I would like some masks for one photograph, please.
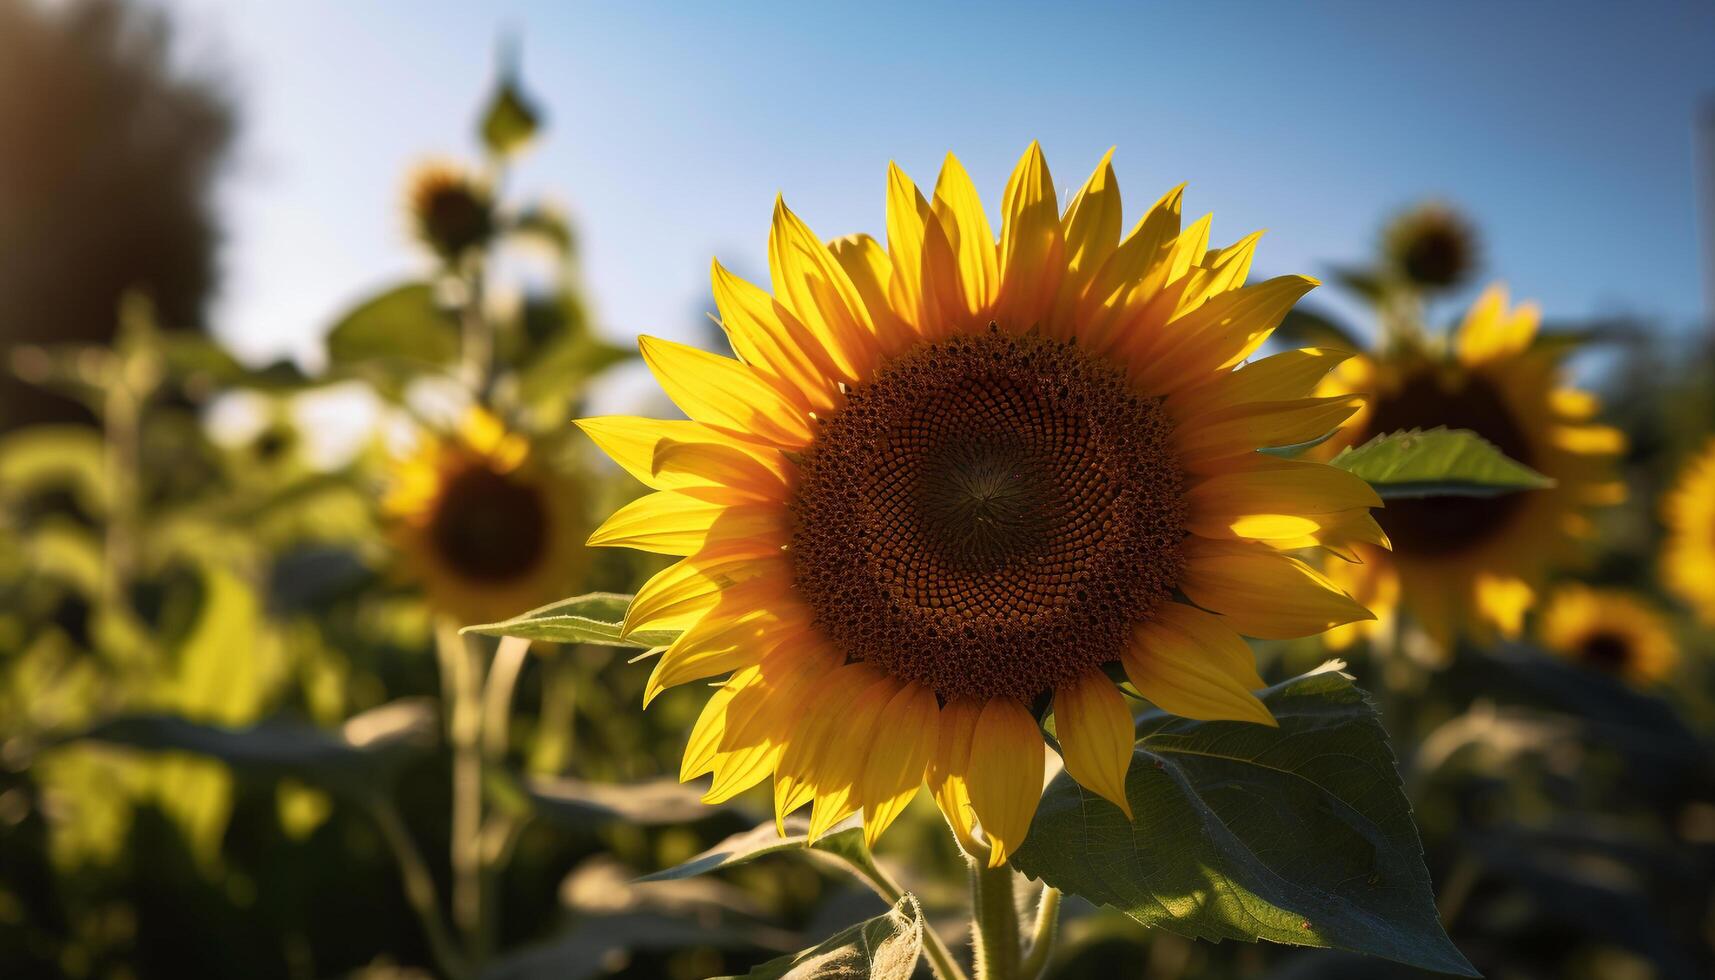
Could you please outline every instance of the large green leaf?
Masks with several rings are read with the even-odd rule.
[[[482,139],[491,152],[502,157],[510,156],[522,149],[534,138],[541,125],[540,112],[521,90],[517,80],[515,66],[508,64],[502,69],[498,85],[480,120],[479,128]]]
[[[468,626],[462,631],[494,636],[514,636],[528,639],[573,644],[581,643],[639,648],[654,648],[670,644],[678,635],[676,631],[643,630],[621,638],[621,628],[631,596],[611,593],[589,593],[550,604],[501,622]]]
[[[330,732],[297,721],[270,720],[239,728],[200,723],[169,715],[134,715],[107,720],[66,741],[94,741],[157,752],[181,752],[218,760],[243,773],[270,778],[290,777],[354,796],[364,796],[383,786],[404,762],[420,753],[435,737],[435,711],[427,701],[401,699],[350,719],[340,732]]]
[[[1359,447],[1345,449],[1330,462],[1334,465],[1368,481],[1384,500],[1435,496],[1490,496],[1554,486],[1554,481],[1503,454],[1497,447],[1471,431],[1439,427],[1428,430],[1411,430],[1378,435]]]
[[[873,861],[863,841],[861,827],[856,825],[844,826],[822,836],[813,844],[807,843],[807,821],[793,816],[786,821],[787,833],[783,836],[771,820],[750,829],[734,834],[705,851],[678,865],[640,877],[640,882],[684,879],[748,863],[762,857],[783,852],[812,850],[835,856],[863,871],[873,868]]]
[[[368,362],[419,362],[440,366],[452,362],[459,356],[460,338],[457,322],[436,300],[431,285],[419,282],[408,282],[383,291],[345,314],[330,330],[326,341],[329,358],[334,365],[347,366]]]
[[[744,974],[744,980],[854,980],[861,977],[870,980],[909,980],[915,972],[921,955],[925,924],[916,897],[906,893],[888,912],[845,929],[813,948],[770,961]]]
[[[1142,717],[1126,787],[1136,821],[1062,773],[1047,789],[1027,839],[1012,860],[1018,869],[1068,893],[1118,909],[1142,923],[1199,939],[1267,940],[1365,953],[1432,970],[1475,977],[1476,973],[1441,929],[1410,808],[1373,705],[1344,675],[1327,669],[1270,688],[1261,695],[1281,725],[1277,728],[1237,722],[1198,722],[1154,712]]]
[[[531,812],[560,827],[576,830],[589,830],[616,823],[647,827],[685,824],[720,815],[723,808],[702,803],[700,791],[670,778],[662,778],[627,784],[594,783],[569,777],[537,777],[508,788],[517,792],[516,801],[529,807]]]

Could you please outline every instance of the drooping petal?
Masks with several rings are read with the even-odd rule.
[[[1042,792],[1046,747],[1036,722],[1029,711],[1012,698],[996,697],[984,704],[973,731],[966,781],[971,804],[990,845],[989,867],[998,869],[1021,844],[1028,832]]]
[[[1316,635],[1341,624],[1374,618],[1372,614],[1327,579],[1301,561],[1257,545],[1238,542],[1217,542],[1192,536],[1185,544],[1186,562],[1179,589],[1197,605],[1219,614],[1238,632],[1258,638],[1285,639]]]
[[[872,846],[915,795],[923,782],[930,755],[937,743],[939,711],[934,691],[924,686],[912,683],[901,688],[881,711],[860,782],[859,797],[864,813],[864,833],[867,845]]]
[[[1055,727],[1067,771],[1079,784],[1095,792],[1116,805],[1131,819],[1133,815],[1126,791],[1126,777],[1132,759],[1135,740],[1134,720],[1122,694],[1104,672],[1093,668],[1071,682],[1056,689],[1054,696]]]
[[[689,417],[717,429],[747,437],[764,439],[783,447],[798,448],[808,444],[813,434],[807,417],[749,367],[736,360],[685,345],[646,336],[639,339],[642,356],[664,391]]]
[[[981,846],[975,837],[975,812],[971,803],[967,779],[973,736],[982,705],[977,701],[954,700],[943,706],[940,713],[935,746],[927,764],[925,780],[960,844],[969,855],[981,854]]]
[[[1234,630],[1215,616],[1176,602],[1163,604],[1137,632],[1132,646],[1121,657],[1128,677],[1143,696],[1165,711],[1192,719],[1205,721],[1236,720],[1275,726],[1277,721],[1252,691],[1262,687],[1250,648]]]

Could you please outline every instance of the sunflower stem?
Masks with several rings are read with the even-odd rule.
[[[1009,865],[989,869],[983,861],[973,860],[971,864],[971,880],[974,916],[973,937],[977,980],[1020,980],[1021,955],[1019,921],[1014,891],[1014,874]]]
[[[924,954],[929,961],[937,980],[968,980],[967,976],[940,935],[925,922],[924,935]],[[870,887],[885,901],[891,905],[898,903],[905,893],[903,888],[865,850],[865,860],[857,860],[847,857],[847,862]]]
[[[1056,888],[1044,886],[1039,902],[1031,942],[1021,966],[1020,973],[1021,980],[1036,980],[1044,971],[1052,954],[1057,934],[1061,897],[1061,892]]]
[[[407,900],[418,917],[437,967],[442,975],[450,980],[462,980],[469,972],[450,936],[440,911],[433,876],[393,804],[379,795],[365,801],[367,809],[399,866]]]
[[[483,878],[481,856],[483,754],[481,742],[482,716],[482,665],[476,648],[459,634],[457,624],[442,617],[435,626],[447,720],[447,736],[452,755],[452,796],[449,856],[452,873],[452,920],[465,942],[468,962],[481,963],[484,928]]]

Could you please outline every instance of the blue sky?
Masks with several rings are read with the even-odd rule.
[[[235,4],[214,0],[161,0],[180,14],[193,48],[219,48],[244,97],[247,129],[239,169],[226,189],[230,230],[218,326],[247,356],[312,353],[322,330],[345,305],[419,267],[400,212],[400,174],[424,154],[474,155],[472,122],[490,82],[496,38],[511,30],[523,40],[525,82],[551,118],[546,137],[517,170],[515,188],[560,199],[578,221],[586,276],[603,329],[616,337],[642,333],[690,337],[707,302],[708,257],[762,277],[769,212],[776,191],[823,236],[882,230],[885,165],[890,158],[929,185],[946,150],[957,151],[994,207],[1007,172],[1029,139],[1041,139],[1059,184],[1076,186],[1110,145],[1129,207],[1141,209],[1172,184],[1188,179],[1187,211],[1213,211],[1218,242],[1267,227],[1258,272],[1312,272],[1366,255],[1384,214],[1423,195],[1447,198],[1477,216],[1485,232],[1487,269],[1565,318],[1628,311],[1683,324],[1704,313],[1693,117],[1715,93],[1715,3],[1691,4],[991,4],[613,3],[298,2]]]

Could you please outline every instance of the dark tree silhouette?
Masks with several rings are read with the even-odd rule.
[[[171,26],[163,13],[113,0],[82,0],[69,4],[0,0],[0,366],[15,344],[108,341],[114,332],[117,301],[132,287],[150,294],[164,326],[201,328],[217,275],[216,251],[220,236],[213,205],[214,183],[229,156],[237,122],[233,101],[219,78],[174,64]],[[0,427],[79,416],[75,405],[24,386],[7,369],[0,372]]]

